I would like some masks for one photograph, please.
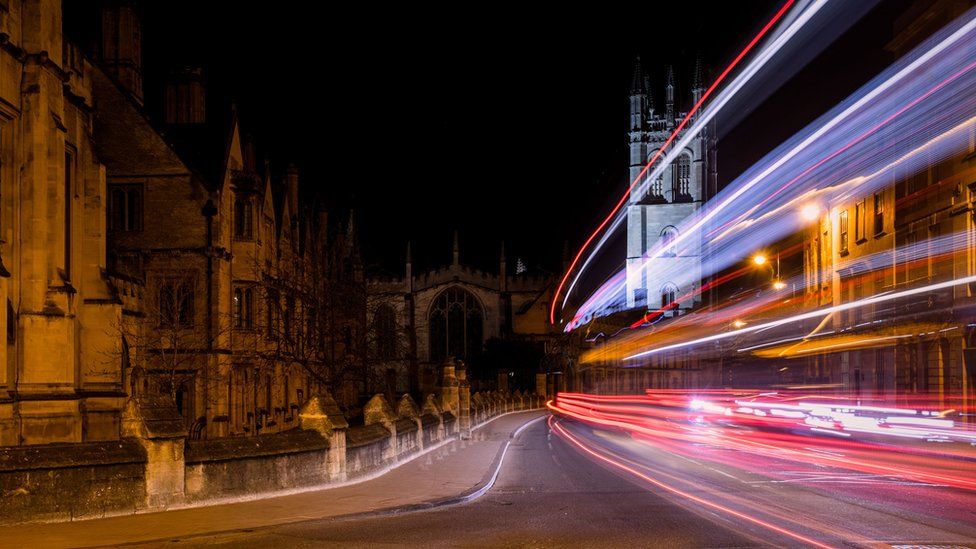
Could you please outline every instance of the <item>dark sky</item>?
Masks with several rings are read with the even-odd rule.
[[[338,213],[355,206],[365,257],[373,269],[401,273],[404,246],[411,239],[416,261],[428,267],[449,262],[452,229],[460,230],[462,261],[495,269],[499,243],[505,239],[511,261],[521,256],[528,265],[557,271],[564,239],[577,246],[627,184],[627,97],[635,54],[648,66],[659,108],[666,64],[674,64],[681,107],[688,107],[688,87],[696,54],[715,74],[769,18],[779,2],[709,2],[689,13],[686,3],[645,2],[623,9],[565,8],[549,10],[483,4],[476,8],[344,6],[342,11],[312,10],[309,2],[275,2],[254,10],[240,9],[240,2],[171,0],[144,2],[144,60],[148,104],[157,103],[167,70],[186,64],[203,64],[212,87],[237,98],[244,126],[280,170],[290,161],[299,165],[309,197],[321,197]],[[880,51],[899,1],[886,3],[829,52],[719,143],[720,180],[728,181],[778,142],[865,81],[890,60]],[[66,12],[66,22],[84,41],[85,29],[99,23],[77,3]]]

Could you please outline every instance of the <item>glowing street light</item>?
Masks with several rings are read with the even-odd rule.
[[[819,218],[820,214],[820,207],[816,204],[810,203],[805,205],[801,208],[800,213],[803,219],[807,221],[814,221]]]
[[[746,322],[740,319],[737,319],[732,323],[735,328],[742,328],[746,326],[747,324]]]
[[[758,254],[754,256],[753,256],[752,260],[755,264],[760,266],[766,264],[767,260],[766,256],[762,254]]]
[[[780,280],[776,280],[772,283],[772,287],[776,290],[781,290],[785,288],[787,286],[786,283]]]

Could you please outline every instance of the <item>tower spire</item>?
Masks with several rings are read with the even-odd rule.
[[[669,127],[673,126],[674,122],[674,80],[673,67],[669,64],[666,79],[666,120]]]
[[[452,265],[459,266],[459,245],[458,232],[455,228],[453,235],[453,258]]]
[[[697,56],[696,61],[693,79],[692,92],[692,97],[693,105],[698,103],[702,98],[704,91],[704,84],[702,74],[702,66],[701,55]]]
[[[641,65],[639,55],[635,60],[630,97],[630,113],[631,117],[630,132],[640,132],[646,129],[647,118],[650,110],[650,99],[648,81],[646,74]],[[632,135],[632,142],[635,137],[640,137]]]
[[[633,77],[631,89],[631,95],[643,94],[647,92],[647,86],[646,88],[647,81],[646,76],[641,65],[640,56],[636,56],[633,71]]]

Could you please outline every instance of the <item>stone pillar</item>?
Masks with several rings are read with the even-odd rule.
[[[423,416],[431,415],[436,417],[438,421],[438,429],[436,437],[437,441],[445,439],[445,429],[442,415],[442,411],[437,403],[437,399],[434,394],[428,394],[424,402],[422,412]]]
[[[443,365],[440,389],[441,403],[440,403],[442,410],[451,412],[456,417],[458,417],[459,404],[458,399],[458,381],[455,374],[455,363],[453,358],[448,358]]]
[[[327,392],[310,398],[304,403],[299,411],[299,427],[304,430],[313,430],[319,432],[329,443],[326,459],[326,469],[329,480],[342,481],[346,479],[346,431],[349,425],[332,396]]]
[[[477,392],[471,396],[471,401],[474,412],[474,423],[479,424],[485,420],[485,412],[484,410],[485,406],[482,394],[483,393]]]
[[[184,450],[187,433],[182,418],[171,399],[167,396],[154,395],[128,399],[123,413],[122,436],[136,439],[143,447],[148,455],[145,468],[146,508],[159,509],[185,501],[185,467]]]
[[[508,383],[509,379],[508,372],[503,370],[497,374],[497,388],[499,392],[505,393],[509,393],[509,385]]]
[[[536,386],[535,391],[537,396],[544,397],[547,395],[547,377],[545,373],[536,373]]]
[[[368,426],[376,424],[380,424],[390,432],[390,443],[388,448],[384,451],[382,456],[384,461],[393,462],[396,458],[398,453],[397,444],[397,433],[396,426],[397,416],[390,404],[383,395],[378,393],[373,396],[366,404],[363,411],[364,415],[364,424]]]
[[[460,362],[460,367],[457,371],[458,385],[458,425],[461,438],[469,438],[471,426],[471,404],[470,385],[467,379],[466,372],[466,367]]]

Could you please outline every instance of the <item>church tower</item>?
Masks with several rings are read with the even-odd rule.
[[[626,304],[628,309],[639,308],[650,310],[665,309],[667,317],[681,314],[701,303],[702,297],[698,292],[702,276],[702,240],[699,234],[678,240],[682,222],[697,212],[705,201],[715,194],[715,158],[714,131],[707,129],[687,144],[667,169],[652,181],[643,180],[634,185],[627,207],[627,261]],[[638,177],[646,164],[662,147],[679,121],[686,115],[675,104],[675,83],[673,69],[668,68],[665,90],[665,112],[659,115],[654,112],[648,80],[638,59],[635,67],[630,99],[630,182]],[[696,68],[691,100],[697,101],[703,92],[699,67]],[[664,249],[650,263],[645,259],[659,247]],[[683,138],[683,133],[675,139],[671,147]],[[680,300],[685,295],[694,296]]]

